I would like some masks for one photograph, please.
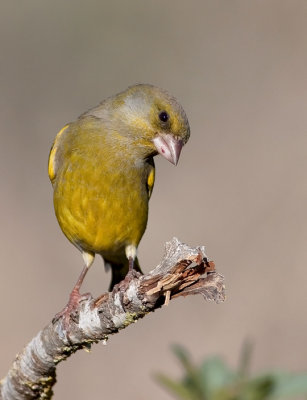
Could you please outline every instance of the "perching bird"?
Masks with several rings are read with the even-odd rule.
[[[70,296],[69,303],[59,316],[70,314],[81,298],[79,291],[83,280],[94,259],[96,253],[102,256],[105,262],[112,270],[111,288],[125,277],[130,267],[140,270],[137,258],[137,248],[146,228],[148,213],[148,202],[154,185],[155,169],[153,157],[159,153],[173,164],[177,164],[182,147],[189,139],[190,131],[186,114],[175,98],[163,90],[148,84],[130,86],[127,90],[105,100],[96,107],[81,115],[77,120],[66,125],[57,135],[50,152],[49,161],[49,175],[54,191],[54,208],[60,226],[65,235],[82,253],[85,266]]]

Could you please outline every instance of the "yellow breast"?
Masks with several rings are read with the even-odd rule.
[[[76,140],[76,136],[69,140],[69,133],[63,142],[62,140],[63,134],[60,130],[60,137],[55,142],[50,154],[49,171],[51,172],[54,190],[54,205],[57,218],[62,230],[69,240],[81,250],[90,251],[101,254],[108,259],[112,259],[124,253],[124,249],[128,244],[137,246],[146,228],[148,213],[148,194],[152,187],[154,178],[153,172],[153,166],[145,162],[134,163],[124,152],[124,147],[116,152],[95,136],[90,140]]]

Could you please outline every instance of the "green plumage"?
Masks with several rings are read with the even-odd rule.
[[[83,253],[100,254],[113,270],[112,286],[123,279],[128,270],[127,249],[136,249],[145,231],[148,215],[148,202],[154,183],[154,165],[153,158],[158,152],[152,140],[158,135],[163,134],[172,135],[184,144],[188,140],[189,126],[183,110],[176,100],[165,92],[150,85],[136,85],[126,91],[106,100],[97,107],[89,111],[62,129],[56,138],[50,153],[49,164],[49,174],[54,190],[54,208],[60,227],[68,239]],[[165,109],[170,117],[170,122],[166,125],[159,120],[159,113]],[[133,264],[139,269],[137,258]]]

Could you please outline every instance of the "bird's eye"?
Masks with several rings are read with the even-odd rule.
[[[167,122],[169,119],[169,114],[165,111],[161,111],[159,115],[159,119],[163,122]]]

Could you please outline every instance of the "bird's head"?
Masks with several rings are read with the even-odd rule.
[[[111,120],[115,121],[117,131],[126,136],[133,144],[135,149],[143,156],[148,157],[159,153],[169,161],[175,165],[177,164],[182,148],[188,141],[190,134],[190,130],[188,120],[182,106],[178,103],[176,99],[165,91],[154,86],[146,84],[139,84],[131,87],[108,100],[109,110],[112,109],[113,116]]]

